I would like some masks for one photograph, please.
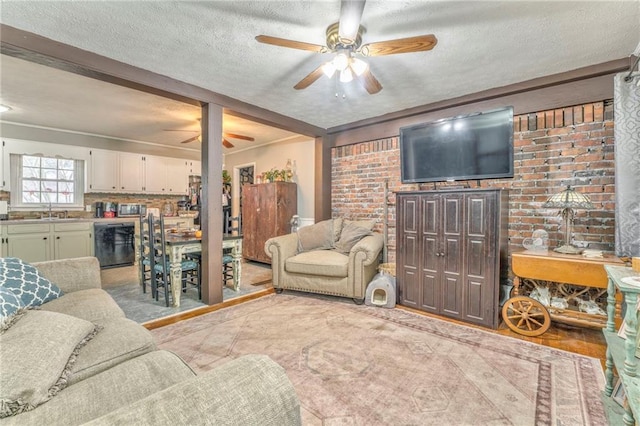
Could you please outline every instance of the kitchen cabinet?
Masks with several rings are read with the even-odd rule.
[[[95,149],[90,151],[89,192],[132,193],[167,194],[188,195],[189,183],[189,175],[200,175],[201,162],[176,158]]]
[[[424,311],[494,328],[498,326],[500,284],[507,280],[507,192],[499,190],[453,190],[449,191],[420,191],[397,193],[397,279],[400,304]]]
[[[89,192],[116,192],[118,187],[118,152],[105,150],[90,150],[90,173]]]
[[[143,169],[143,156],[139,154],[129,153],[124,153],[120,152],[118,155],[118,178],[119,185],[118,187],[121,192],[134,193],[143,191],[144,187],[143,178],[144,180]]]
[[[145,156],[144,161],[145,165],[144,170],[144,193],[170,194],[188,195],[188,177],[186,160],[167,157],[151,156]]]
[[[53,238],[53,259],[63,259],[90,256],[94,255],[93,223],[89,222],[74,222],[72,223],[56,223],[52,224]]]
[[[187,176],[195,175],[196,176],[201,176],[201,163],[200,161],[192,160],[187,160]]]
[[[2,255],[20,258],[28,262],[32,262],[79,257],[93,256],[93,222],[66,222],[53,224],[47,223],[13,224],[1,226],[2,242]]]
[[[143,192],[143,156],[139,154],[121,152],[105,150],[90,150],[90,177],[89,192],[115,192],[138,193]]]
[[[8,225],[6,228],[6,235],[5,239],[7,256],[20,258],[28,262],[35,262],[48,260],[52,260],[52,250],[50,224],[27,224],[25,225]]]
[[[297,184],[288,182],[275,182],[260,184],[246,184],[242,186],[242,197],[243,203],[242,208],[243,258],[265,263],[271,263],[270,257],[265,253],[264,248],[265,243],[269,238],[289,233],[291,229],[290,223],[292,216],[297,214]]]

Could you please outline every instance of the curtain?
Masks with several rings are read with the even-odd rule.
[[[615,188],[616,194],[615,221],[615,247],[616,255],[620,257],[640,257],[640,83],[640,72],[636,72],[628,79],[629,72],[617,74],[614,79],[614,118],[615,156]]]

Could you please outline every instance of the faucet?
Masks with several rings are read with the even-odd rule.
[[[48,218],[51,219],[52,217],[52,205],[51,201],[49,201],[48,206]],[[41,214],[41,219],[43,219],[45,218],[44,213]],[[46,205],[43,207],[47,207]]]

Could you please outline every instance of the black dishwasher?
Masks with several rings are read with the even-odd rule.
[[[134,222],[119,222],[115,223],[95,223],[94,227],[95,233],[95,256],[98,258],[101,268],[109,268],[133,265],[135,260],[135,242],[134,244],[135,227]]]

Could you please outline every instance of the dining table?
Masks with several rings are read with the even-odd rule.
[[[171,282],[181,282],[182,276],[182,261],[185,254],[202,251],[201,237],[197,237],[192,233],[184,232],[186,233],[167,233],[165,239],[169,255],[170,265],[170,272]],[[222,244],[223,250],[230,249],[230,253],[233,259],[232,263],[233,271],[233,283],[231,287],[234,291],[239,291],[241,282],[242,239],[242,235],[223,234],[223,239]],[[172,298],[172,307],[180,307],[181,286],[171,286]]]

